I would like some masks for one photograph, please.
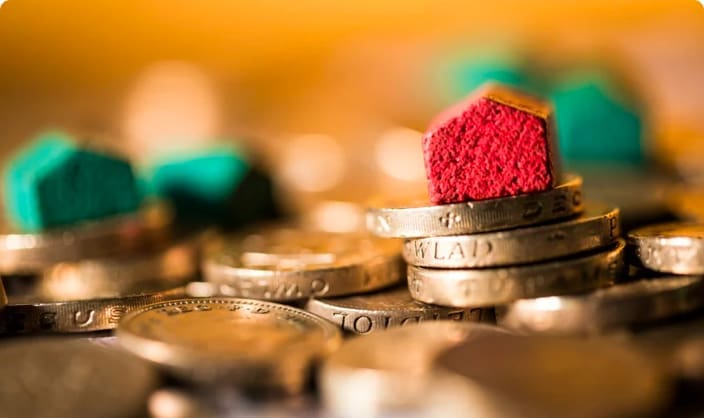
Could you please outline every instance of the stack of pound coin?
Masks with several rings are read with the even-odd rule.
[[[184,296],[182,286],[196,277],[201,235],[172,230],[172,211],[163,202],[145,205],[139,212],[99,220],[83,222],[70,226],[51,228],[41,232],[16,233],[8,226],[0,237],[1,267],[9,304],[0,313],[0,334],[49,333],[69,333],[99,331],[113,329],[124,314],[149,304]]]
[[[378,236],[404,238],[403,256],[408,264],[407,280],[410,293],[415,300],[425,303],[460,308],[502,305],[518,299],[578,293],[611,285],[622,271],[624,244],[620,238],[619,210],[596,203],[583,204],[581,178],[568,173],[555,188],[542,192],[478,201],[429,206],[421,204],[374,205],[368,209],[367,222],[369,230]]]

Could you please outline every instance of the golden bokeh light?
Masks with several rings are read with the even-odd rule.
[[[165,61],[156,63],[148,67],[139,75],[130,91],[125,105],[124,122],[124,130],[129,152],[136,160],[141,161],[160,155],[191,150],[213,141],[219,130],[220,122],[220,108],[216,92],[209,77],[198,67],[190,63],[178,61]]]

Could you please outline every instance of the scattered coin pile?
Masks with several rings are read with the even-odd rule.
[[[686,399],[673,380],[704,383],[704,346],[696,311],[704,308],[704,226],[697,224],[652,225],[628,232],[628,241],[621,240],[620,209],[584,199],[581,178],[575,174],[560,174],[552,161],[546,113],[501,97],[493,104],[483,99],[453,122],[441,122],[425,140],[433,153],[425,163],[448,170],[431,177],[432,200],[372,203],[367,211],[367,231],[335,232],[270,225],[229,234],[184,228],[165,204],[149,202],[136,211],[19,233],[6,224],[0,227],[0,337],[31,333],[33,338],[6,338],[0,342],[0,362],[5,373],[0,381],[0,417],[142,416],[167,417],[298,415],[302,416],[497,417],[571,417],[674,416],[681,412],[670,401]],[[530,122],[530,148],[539,150],[521,162],[539,165],[540,182],[523,173],[516,186],[510,175],[488,180],[487,190],[463,177],[459,159],[444,160],[443,149],[452,146],[458,120],[469,123],[486,116],[473,134],[482,135],[482,152],[471,154],[484,165],[473,175],[498,167],[483,156],[491,152],[497,160],[514,158],[515,150],[496,150],[503,136],[492,135],[496,114],[505,135],[518,135],[507,127]],[[458,201],[476,193],[489,199]],[[462,179],[461,193],[447,188]],[[453,150],[461,155],[467,144]],[[60,165],[62,176],[71,170]]]
[[[8,295],[8,302],[0,315],[0,334],[45,333],[78,333],[114,329],[122,316],[128,312],[159,301],[183,296],[183,291],[178,288],[191,280],[196,273],[198,251],[196,238],[174,233],[170,208],[162,204],[148,204],[138,212],[37,232],[16,233],[5,223],[0,239],[3,279]]]

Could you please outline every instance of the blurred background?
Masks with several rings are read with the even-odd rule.
[[[425,187],[420,138],[435,113],[470,92],[483,79],[497,79],[567,104],[557,110],[560,143],[567,166],[630,167],[641,173],[661,172],[698,184],[704,144],[704,11],[697,1],[517,1],[406,0],[335,2],[325,0],[240,2],[227,0],[185,1],[8,0],[0,9],[0,146],[5,155],[29,139],[51,128],[95,141],[104,141],[141,165],[168,153],[186,152],[220,142],[236,142],[273,174],[279,191],[293,208],[304,208],[309,200],[353,200],[373,194],[392,194]],[[602,138],[601,132],[621,132],[616,125],[561,121],[559,115],[580,115],[595,109],[588,93],[568,86],[575,78],[582,87],[599,79],[601,103],[607,118],[623,107],[637,116],[637,128],[624,128],[623,141]]]

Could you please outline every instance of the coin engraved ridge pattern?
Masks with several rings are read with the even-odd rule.
[[[606,251],[577,258],[516,267],[468,270],[445,270],[408,266],[408,284],[413,298],[422,302],[457,307],[477,307],[501,304],[520,299],[574,293],[603,287],[612,283],[623,270],[623,251],[626,244],[620,239],[615,247]]]
[[[106,330],[114,329],[125,314],[164,300],[181,298],[185,295],[182,288],[150,294],[135,295],[113,298],[59,302],[8,304],[0,312],[0,334],[49,333],[73,333]]]
[[[396,208],[370,207],[367,211],[367,229],[375,235],[382,237],[415,238],[480,233],[531,225],[570,217],[582,213],[584,205],[582,199],[582,180],[579,176],[568,175],[565,182],[546,192],[480,201],[431,206],[401,207]]]
[[[470,268],[499,266],[543,261],[585,252],[610,245],[620,234],[619,209],[600,208],[595,210],[588,205],[587,212],[580,218],[557,223],[508,231],[503,231],[469,235],[462,235],[411,239],[404,241],[403,256],[407,263],[423,267],[446,268]]]

